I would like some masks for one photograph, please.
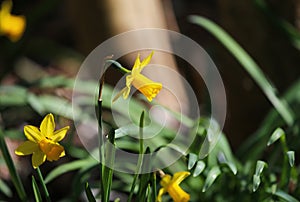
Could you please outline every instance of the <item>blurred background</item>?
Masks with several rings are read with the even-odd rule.
[[[115,35],[122,32],[140,28],[162,28],[177,31],[191,38],[201,45],[208,53],[216,65],[222,77],[225,86],[227,97],[227,116],[224,131],[234,151],[252,134],[256,132],[272,106],[262,91],[237,61],[214,36],[199,26],[189,22],[188,16],[193,14],[207,17],[222,27],[250,54],[277,89],[280,97],[300,76],[300,65],[299,45],[296,40],[299,35],[296,31],[300,29],[300,0],[294,0],[246,0],[242,1],[228,0],[191,0],[187,1],[177,0],[155,0],[151,1],[143,0],[101,0],[79,1],[66,0],[62,1],[54,0],[13,0],[12,14],[26,16],[26,28],[19,41],[11,41],[4,33],[0,38],[0,85],[20,85],[26,88],[35,95],[46,94],[55,95],[71,102],[72,88],[51,87],[51,82],[45,84],[46,88],[37,88],[34,84],[42,78],[50,76],[64,76],[64,78],[74,78],[80,67],[81,63],[88,54],[102,42]],[[19,100],[14,100],[15,104],[0,107],[2,128],[21,128],[27,123],[39,125],[41,118],[34,108],[18,104]],[[160,55],[159,59],[180,72],[190,83],[197,94],[200,103],[205,95],[204,84],[195,77],[191,69],[182,64],[170,55]],[[132,61],[123,57],[122,64],[127,67],[132,66]],[[111,74],[108,80],[117,81],[120,75]],[[1,94],[0,100],[6,100]],[[63,124],[69,120],[60,120]],[[11,145],[17,144],[12,140]],[[3,170],[0,175],[5,175]]]
[[[269,79],[274,83],[281,95],[300,75],[300,63],[299,50],[294,46],[285,30],[276,22],[277,18],[284,20],[299,28],[299,13],[300,5],[299,1],[292,0],[283,2],[278,0],[260,1],[249,0],[245,1],[221,0],[206,1],[200,0],[191,0],[187,2],[178,0],[168,0],[148,2],[144,1],[136,2],[127,0],[116,2],[94,0],[89,2],[68,0],[64,1],[51,0],[36,1],[32,0],[28,1],[14,0],[12,14],[26,16],[27,25],[24,34],[18,42],[12,42],[5,36],[0,37],[0,66],[1,84],[9,84],[20,83],[26,85],[26,82],[36,80],[43,76],[44,71],[52,75],[58,75],[62,74],[71,77],[75,76],[82,61],[92,50],[105,40],[119,33],[133,29],[154,27],[165,28],[178,31],[196,41],[209,53],[219,70],[225,85],[228,103],[226,124],[224,129],[233,147],[237,147],[248,136],[254,132],[265,116],[271,106],[263,93],[230,53],[210,34],[200,27],[190,23],[188,19],[188,15],[195,14],[207,17],[223,27],[252,57],[260,66]],[[203,86],[198,81],[184,66],[177,65],[177,67],[191,83],[200,99]],[[27,116],[21,113],[17,116]],[[127,67],[131,67],[129,61]],[[263,1],[266,7],[262,6]]]

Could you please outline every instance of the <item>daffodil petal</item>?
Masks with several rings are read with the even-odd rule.
[[[141,63],[140,67],[140,71],[146,66],[149,64],[154,53],[154,51],[152,51]]]
[[[50,137],[50,139],[53,134],[55,128],[55,124],[53,115],[51,113],[47,115],[43,120],[40,126],[40,130],[42,134],[46,137]]]
[[[1,12],[6,13],[4,14],[9,14],[11,12],[12,6],[12,1],[10,0],[6,0],[2,2],[1,7]]]
[[[41,133],[37,127],[31,125],[28,125],[24,126],[24,133],[28,140],[34,142],[39,142],[43,137]]]
[[[184,171],[180,172],[178,172],[173,175],[172,182],[170,183],[180,184],[184,179],[190,175],[190,172]]]
[[[26,141],[20,145],[15,151],[15,154],[21,156],[28,155],[33,153],[39,150],[38,144],[34,142],[28,141]]]
[[[131,75],[127,75],[129,76],[126,76],[126,86],[129,87],[130,87],[132,83],[135,78],[135,77]]]
[[[70,127],[68,126],[65,127],[60,129],[54,132],[54,133],[52,137],[50,137],[53,142],[58,142],[62,140],[65,136]]]
[[[139,53],[136,59],[133,67],[132,70],[140,67],[141,62],[140,61],[140,55]]]
[[[35,169],[45,162],[46,158],[46,156],[42,151],[38,150],[38,151],[33,153],[32,158],[32,164],[34,168]]]
[[[159,192],[157,196],[156,202],[162,202],[162,195],[166,193],[166,189],[165,188],[161,188],[159,191]]]
[[[59,158],[60,156],[60,158],[65,156],[65,150],[62,150],[64,151],[60,154]]]
[[[126,99],[128,98],[130,91],[130,87],[125,87],[124,90],[123,94],[123,98]]]

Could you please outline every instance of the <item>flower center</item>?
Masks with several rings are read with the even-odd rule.
[[[58,160],[61,155],[64,151],[64,148],[60,145],[52,141],[47,139],[43,139],[38,143],[39,145],[39,147],[44,154],[46,154],[47,158],[47,160],[51,161],[56,160]]]

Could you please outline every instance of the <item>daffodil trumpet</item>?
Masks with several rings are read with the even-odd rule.
[[[122,71],[127,73],[130,74],[126,76],[126,86],[114,97],[113,102],[116,101],[122,94],[124,99],[127,99],[129,95],[131,88],[131,86],[133,86],[141,92],[147,99],[150,102],[155,98],[162,88],[162,84],[158,82],[155,82],[143,75],[141,72],[145,66],[147,66],[150,62],[153,55],[153,50],[150,55],[148,55],[141,63],[140,59],[140,55],[138,54],[133,67],[131,71],[126,69],[119,65],[117,65],[118,68],[122,67]]]
[[[171,175],[167,174],[163,174],[162,178],[160,182],[162,188],[160,188],[156,201],[157,202],[162,202],[162,198],[163,194],[167,193],[170,195],[174,202],[188,202],[190,199],[190,195],[183,190],[179,185],[184,179],[190,175],[190,173],[186,171],[182,171],[174,174],[173,177]]]

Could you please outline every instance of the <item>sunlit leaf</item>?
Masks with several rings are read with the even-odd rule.
[[[273,194],[288,202],[298,202],[300,201],[287,193],[281,190],[278,190]]]
[[[212,168],[209,172],[205,181],[204,185],[202,189],[202,192],[204,192],[213,184],[216,179],[221,173],[220,169],[218,169],[220,168],[216,166]]]
[[[258,188],[261,182],[260,176],[256,175],[253,175],[253,192],[255,192]]]
[[[196,163],[198,159],[198,156],[197,155],[193,153],[189,153],[188,158],[188,169],[189,171],[192,167],[193,169],[193,167]]]
[[[258,159],[256,166],[255,175],[260,176],[263,170],[267,165],[267,163],[263,161],[259,160]]]
[[[287,154],[290,166],[293,167],[294,166],[295,158],[295,152],[293,151],[288,151]]]
[[[228,166],[234,175],[238,174],[237,173],[237,169],[234,163],[227,160],[227,159],[223,152],[221,152],[218,154],[218,158],[219,162]]]
[[[194,170],[193,175],[195,177],[202,173],[206,165],[205,164],[203,161],[199,160],[199,162],[198,160]]]
[[[261,182],[261,178],[260,178],[262,173],[264,169],[267,165],[266,162],[259,160],[258,160],[256,164],[255,174],[253,176],[253,192],[255,192],[258,188]]]
[[[277,128],[273,133],[270,138],[267,144],[267,146],[271,145],[272,144],[283,136],[285,136],[285,132],[280,128]]]

